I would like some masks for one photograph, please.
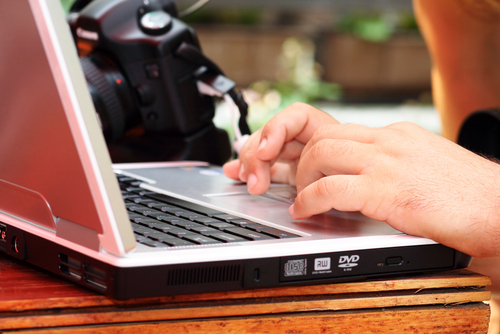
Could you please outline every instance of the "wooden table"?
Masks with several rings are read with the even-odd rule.
[[[490,293],[484,289],[491,283],[488,277],[464,270],[381,279],[350,283],[254,290],[117,301],[109,299],[10,258],[0,253],[0,332],[31,333],[176,333],[205,333],[209,332],[228,333],[372,333],[487,333],[490,310],[488,305],[482,302],[490,299]]]

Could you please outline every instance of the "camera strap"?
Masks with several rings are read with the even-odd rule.
[[[238,125],[242,135],[250,135],[250,130],[247,122],[248,106],[241,93],[236,91],[235,83],[226,77],[220,68],[203,54],[200,49],[189,43],[184,42],[175,50],[175,55],[201,67],[205,67],[205,71],[201,70],[199,73],[200,79],[205,83],[209,85],[223,95],[228,93],[238,108],[240,113]]]

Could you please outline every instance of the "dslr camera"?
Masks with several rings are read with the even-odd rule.
[[[239,108],[241,115],[239,124],[242,132],[248,134],[249,130],[245,120],[247,107],[240,93],[236,91],[234,83],[226,77],[218,67],[202,54],[197,37],[193,29],[178,19],[177,8],[172,0],[76,0],[67,19],[79,53],[80,60],[113,162],[200,160],[220,165],[231,157],[231,148],[227,133],[214,125],[215,97],[199,91],[200,81],[221,94],[229,94]]]

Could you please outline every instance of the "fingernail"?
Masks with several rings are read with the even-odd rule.
[[[249,176],[248,174],[247,189],[249,190],[253,188],[257,182],[258,180],[255,174],[250,174]]]
[[[292,204],[289,208],[289,212],[292,217],[294,213],[294,205]]]
[[[267,143],[267,138],[263,138],[260,143],[258,149],[259,150],[265,147]]]
[[[246,181],[245,169],[243,164],[240,165],[239,176],[240,180],[244,182]]]

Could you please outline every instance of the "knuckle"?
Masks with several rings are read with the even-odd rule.
[[[332,127],[334,125],[325,124],[327,125],[322,125],[318,127],[318,129],[314,132],[313,137],[314,138],[317,140],[321,138],[327,138],[331,135]]]
[[[414,131],[419,128],[418,126],[411,122],[405,121],[401,121],[403,122],[399,122],[391,124],[386,127],[387,129],[394,130],[400,132],[409,132]]]
[[[309,104],[302,102],[294,102],[288,106],[285,110],[288,112],[289,111],[296,113],[304,114],[314,114],[318,112],[318,109],[317,109]]]
[[[321,142],[322,150],[321,154],[323,154],[322,158],[324,159],[327,158],[334,159],[351,154],[353,150],[352,142],[345,140],[325,140]]]
[[[329,158],[331,149],[329,144],[328,141],[322,140],[321,140],[312,147],[309,151],[309,157],[312,161],[316,162],[317,161],[321,161],[327,158]]]
[[[255,156],[255,152],[252,150],[248,150],[248,148],[245,152],[241,153],[239,159],[244,162],[248,162],[253,160]]]
[[[331,184],[330,185],[329,179],[324,177],[319,180],[315,183],[315,191],[319,198],[327,199],[331,199],[333,196]]]

